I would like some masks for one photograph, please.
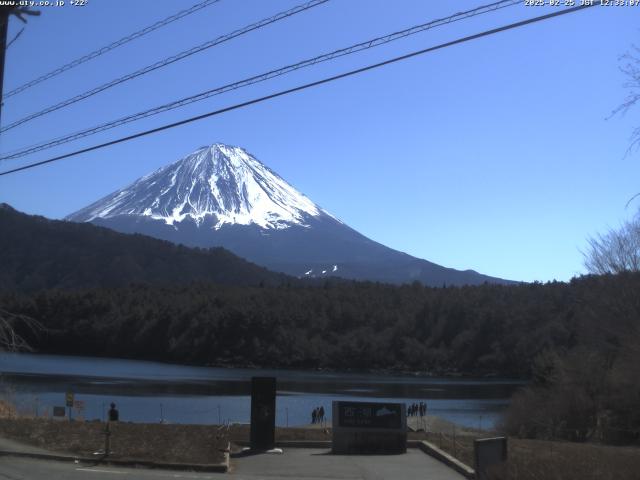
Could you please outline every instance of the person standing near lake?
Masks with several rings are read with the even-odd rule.
[[[115,422],[119,421],[119,412],[116,408],[115,402],[114,404],[113,401],[110,405],[110,408],[108,412],[109,422]]]

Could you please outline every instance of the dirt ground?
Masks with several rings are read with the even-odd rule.
[[[304,427],[290,427],[286,428],[276,427],[276,441],[331,441],[332,437],[332,427],[318,427],[309,425]],[[230,439],[232,442],[236,441],[245,442],[249,441],[250,430],[248,425],[231,425],[230,430]],[[427,440],[430,436],[423,431],[418,432],[408,431],[408,440]]]
[[[138,424],[117,422],[110,425],[110,458],[146,460],[173,463],[215,464],[224,461],[224,452],[228,447],[229,439],[227,429],[215,426],[164,424]],[[88,422],[73,422],[44,419],[0,419],[0,436],[56,452],[69,453],[85,456],[97,456],[95,452],[103,452],[105,447],[105,423],[96,421]]]
[[[636,446],[624,447],[585,443],[515,439],[510,438],[508,446],[508,462],[505,470],[494,476],[496,480],[508,479],[519,480],[553,479],[580,480],[636,480],[640,478],[640,449]]]
[[[513,438],[508,438],[508,462],[503,468],[495,470],[490,478],[494,480],[640,480],[640,448],[636,446],[623,447],[586,443],[532,440]],[[445,432],[429,432],[425,434],[428,441],[446,451],[467,465],[473,467],[474,457],[474,439],[488,436],[487,434],[475,436],[463,433],[455,436]]]
[[[0,419],[5,418],[14,418],[18,415],[13,405],[6,401],[2,400],[0,400]]]
[[[236,442],[243,444],[250,441],[250,426],[246,424],[232,424],[228,428],[209,425],[145,424],[119,422],[111,424],[110,445],[110,455],[114,458],[132,458],[155,461],[204,464],[223,462],[223,453],[230,443],[233,448],[237,447]],[[0,436],[52,451],[68,453],[84,456],[94,456],[96,452],[103,452],[105,448],[105,423],[98,421],[89,422],[26,418],[17,418],[13,415],[8,415],[0,419]],[[276,441],[330,441],[332,437],[331,426],[309,425],[298,427],[276,427]],[[452,430],[452,424],[436,417],[428,417],[428,429],[437,428],[447,432]],[[414,440],[428,439],[431,435],[421,431],[409,431],[408,438]]]

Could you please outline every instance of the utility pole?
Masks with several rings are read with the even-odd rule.
[[[8,27],[10,15],[14,15],[25,24],[27,22],[23,15],[36,16],[40,15],[39,11],[30,10],[29,7],[19,7],[15,4],[10,6],[0,6],[0,126],[1,124],[1,116],[3,101],[2,102],[3,91],[4,75],[5,55],[7,47]]]
[[[2,99],[3,91],[4,73],[5,55],[7,42],[8,30],[9,16],[13,7],[1,7],[0,10],[0,125],[1,123],[1,115],[3,102]]]

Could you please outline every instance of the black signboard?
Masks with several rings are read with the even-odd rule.
[[[66,416],[66,411],[65,407],[61,406],[54,406],[53,409],[53,416],[58,417],[62,417]]]
[[[250,432],[251,448],[258,450],[269,450],[274,448],[275,444],[275,417],[276,395],[276,377],[252,377],[251,398],[251,425]]]
[[[494,468],[498,465],[502,464],[507,461],[507,454],[508,450],[506,437],[495,437],[497,438],[478,439],[474,440],[475,471],[477,480],[487,480],[491,478],[490,471],[492,467]]]
[[[402,404],[382,403],[346,402],[340,401],[338,405],[339,426],[347,428],[365,428],[388,429],[400,429],[403,427],[402,422]]]

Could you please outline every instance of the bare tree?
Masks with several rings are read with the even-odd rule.
[[[583,253],[584,257],[584,264],[588,272],[596,274],[617,273],[629,271],[640,271],[640,212],[632,220],[624,222],[619,229],[612,229],[607,232],[588,239],[589,247],[588,251]]]
[[[640,271],[640,211],[635,218],[622,224],[618,230],[612,229],[607,232],[588,239],[589,247],[588,252],[583,252],[584,258],[584,264],[588,272],[596,274],[617,273],[628,271]],[[627,95],[624,100],[617,108],[613,110],[609,118],[619,114],[623,115],[640,102],[640,48],[633,44],[630,51],[620,57],[621,64],[620,70],[626,77],[626,81],[623,85],[628,91]],[[640,147],[640,126],[633,129],[627,154]],[[626,208],[635,199],[640,197],[640,193],[636,193],[627,203]]]
[[[627,80],[622,86],[628,90],[627,95],[622,104],[612,111],[611,116],[618,114],[625,114],[640,101],[640,48],[634,45],[630,51],[620,57],[621,63],[620,70],[625,75]],[[632,133],[631,140],[628,152],[640,147],[640,127],[636,127]]]
[[[26,330],[36,335],[44,331],[44,327],[37,321],[27,316],[12,313],[0,308],[0,350],[18,351],[21,350],[31,351],[32,349],[24,337],[17,332],[16,328],[21,325]]]

